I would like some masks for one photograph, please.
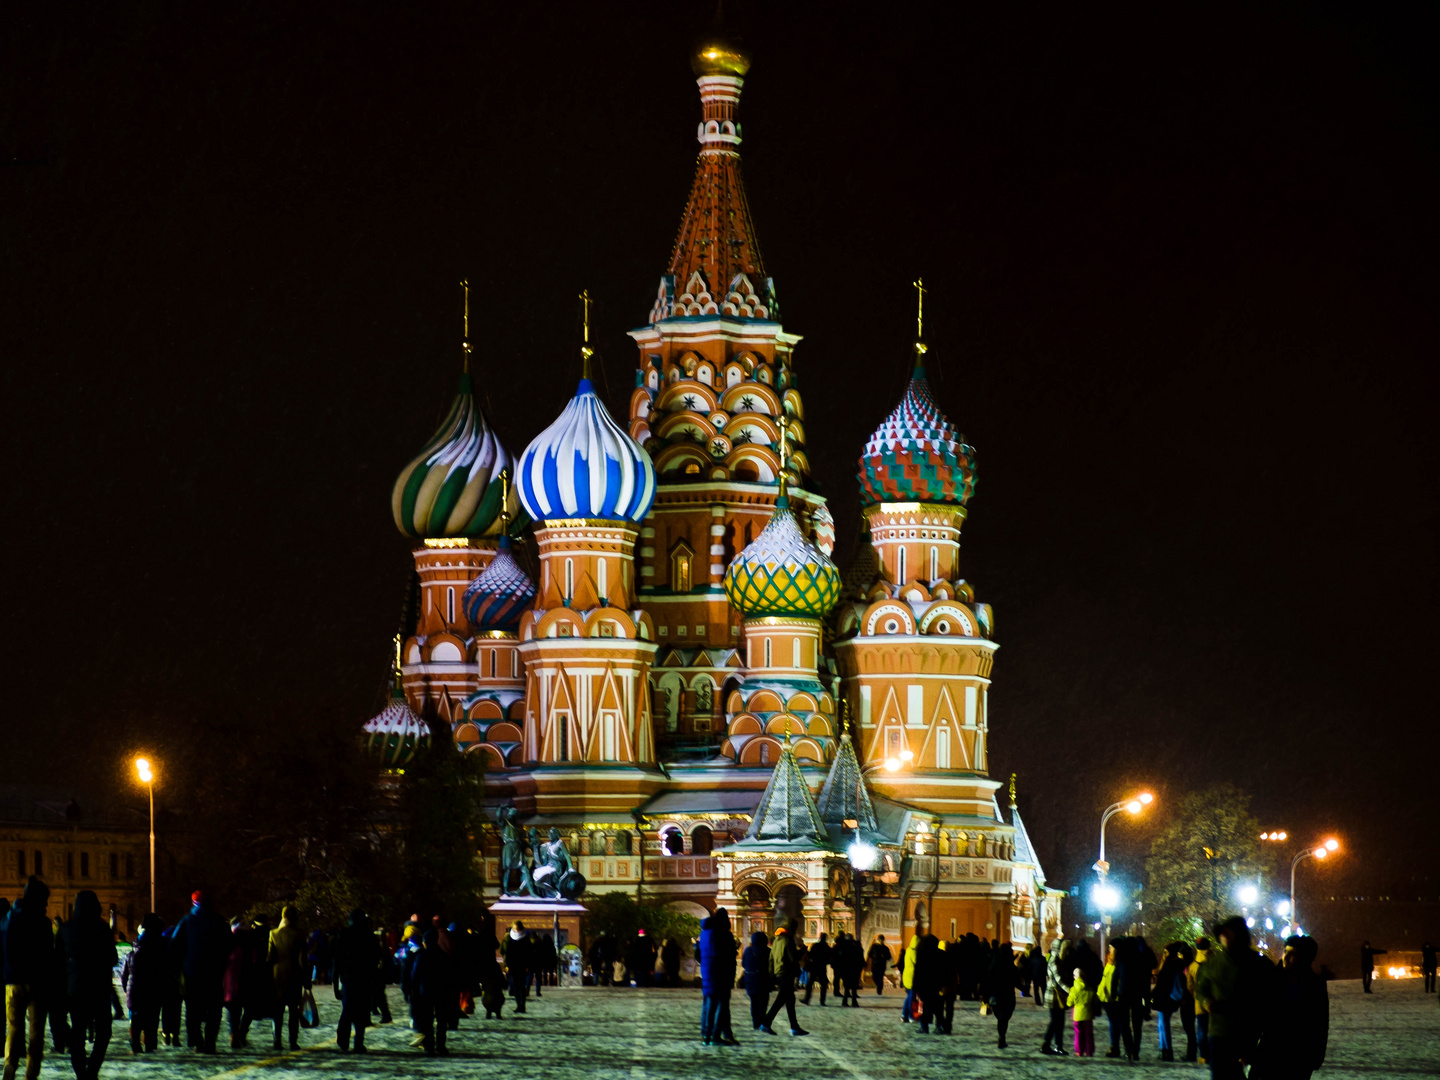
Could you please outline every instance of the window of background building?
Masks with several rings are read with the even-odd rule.
[[[75,877],[74,868],[74,853],[68,850],[65,854],[65,876],[72,879]]]
[[[90,878],[90,854],[83,851],[80,855],[80,876],[83,878]]]
[[[128,879],[133,879],[135,875],[135,863],[133,854],[125,854],[125,877]]]
[[[15,854],[16,856],[16,865],[17,877],[24,879],[26,876],[26,853],[22,850],[17,850]]]
[[[119,878],[119,860],[118,853],[113,852],[109,854],[109,875],[112,880]]]
[[[37,850],[33,854],[33,871],[36,876],[43,876],[44,872],[44,862],[42,852]]]

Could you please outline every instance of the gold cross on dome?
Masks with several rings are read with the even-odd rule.
[[[780,461],[782,472],[785,468],[788,460],[788,428],[789,424],[788,417],[782,408],[782,412],[778,419],[780,429],[779,452]]]
[[[502,502],[500,514],[502,529],[502,534],[508,533],[508,529],[510,517],[509,512],[510,471],[507,467],[501,471],[500,476],[502,491]]]
[[[923,341],[923,296],[928,291],[923,284],[923,278],[918,278],[911,284],[917,291],[917,339],[915,345],[917,355],[922,355],[927,351]]]
[[[587,288],[579,296],[582,302],[583,343],[581,351],[582,359],[582,373],[585,378],[590,378],[590,360],[595,351],[589,346],[590,308],[593,301],[589,296]]]
[[[463,326],[462,335],[463,370],[468,373],[472,348],[469,336],[468,325],[468,308],[469,284],[467,279],[462,279],[460,283],[462,287],[462,322]]]

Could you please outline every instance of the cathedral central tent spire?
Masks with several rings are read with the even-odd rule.
[[[739,149],[742,136],[736,114],[745,76],[750,66],[749,56],[740,47],[718,35],[708,38],[690,58],[701,94],[702,116],[696,132],[701,147],[695,175],[667,270],[679,292],[697,297],[703,292],[717,308],[734,292],[741,302],[731,314],[774,319],[773,304],[741,175]]]

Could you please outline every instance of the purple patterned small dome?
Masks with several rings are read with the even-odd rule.
[[[521,616],[536,596],[536,586],[514,558],[512,545],[508,535],[501,535],[496,554],[484,571],[473,580],[463,595],[463,609],[473,628],[478,631],[502,630],[513,631],[517,629]]]

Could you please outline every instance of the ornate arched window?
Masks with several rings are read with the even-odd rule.
[[[670,578],[672,593],[688,593],[692,591],[693,585],[692,565],[693,561],[693,550],[683,538],[675,544],[671,551],[671,571]]]
[[[713,835],[709,827],[702,824],[695,827],[691,835],[691,850],[693,855],[710,855],[713,848]]]

